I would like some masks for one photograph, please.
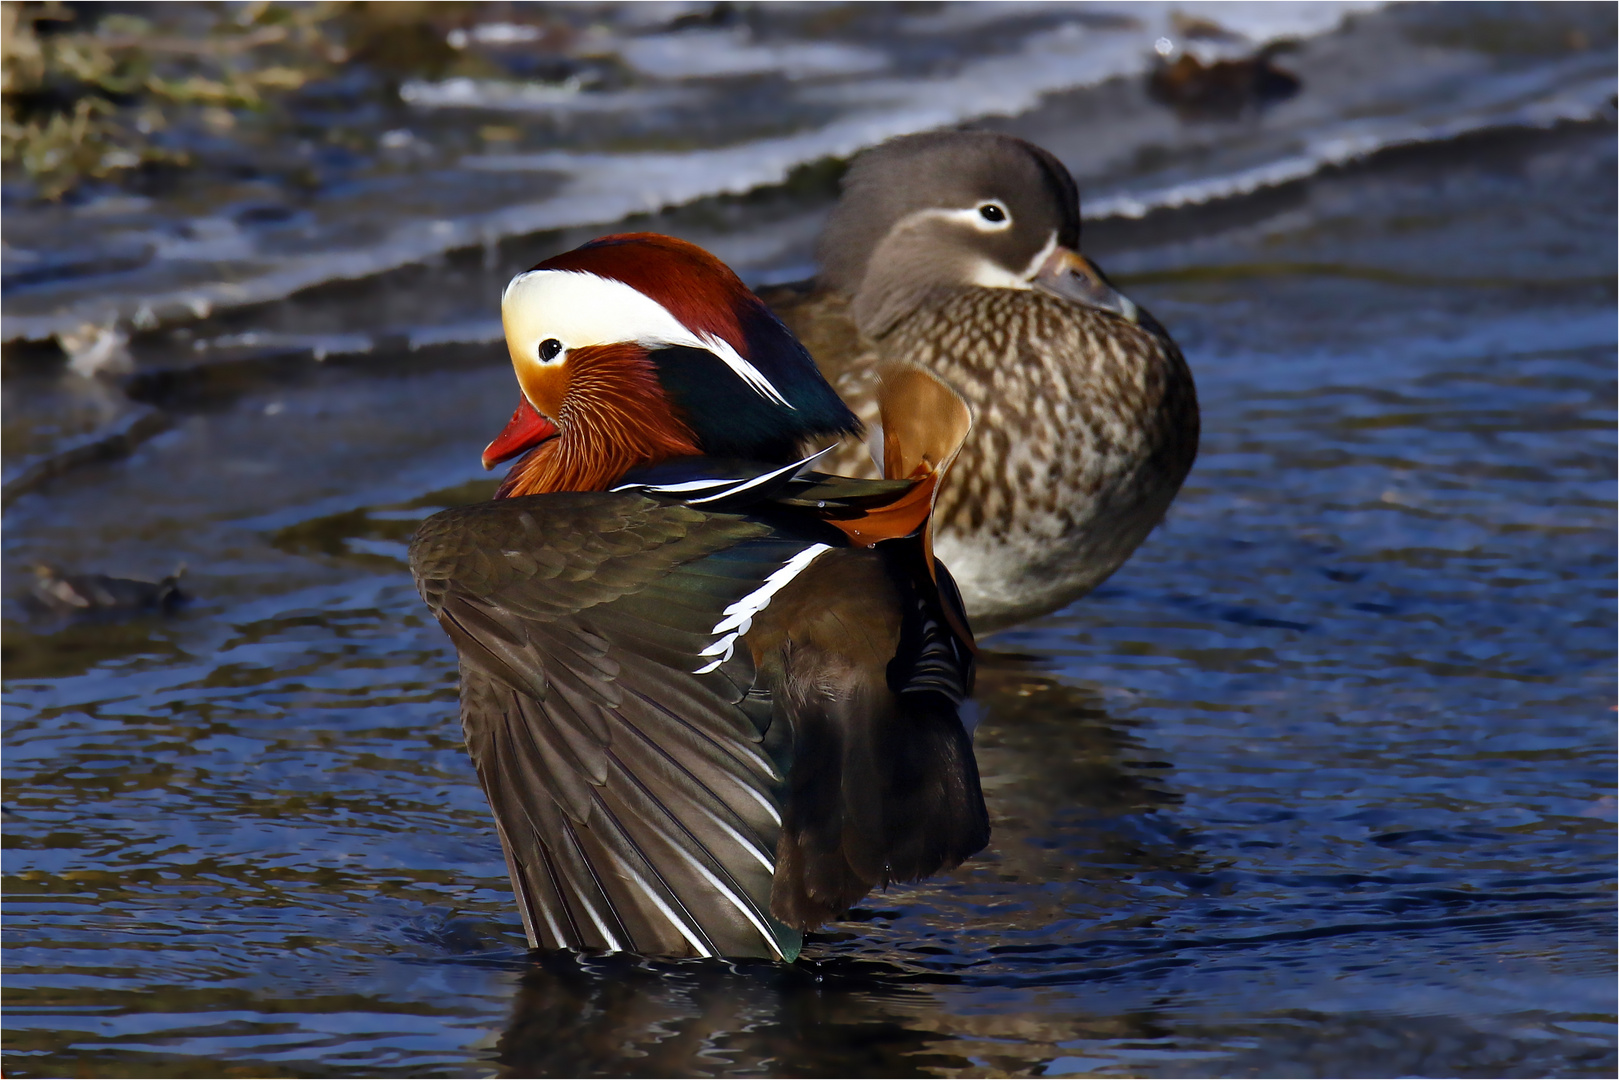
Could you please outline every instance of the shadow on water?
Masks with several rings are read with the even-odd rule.
[[[27,623],[9,618],[0,623],[0,661],[9,679],[54,679],[80,675],[104,663],[136,656],[147,656],[172,662],[183,656],[183,650],[167,635],[164,615],[144,614],[129,619],[91,618],[75,620],[55,619]]]
[[[499,478],[469,482],[393,505],[363,507],[307,519],[274,531],[269,542],[279,550],[291,555],[332,557],[375,570],[396,571],[407,565],[408,543],[423,519],[443,509],[485,501],[493,497]]]
[[[1099,689],[1064,681],[1040,671],[1038,660],[1014,654],[987,652],[981,656],[974,700],[984,716],[973,741],[994,830],[991,851],[1001,880],[1033,883],[1073,878],[1081,866],[1090,877],[1123,878],[1147,866],[1195,872],[1195,864],[1177,827],[1160,814],[1181,800],[1167,785],[1172,763],[1148,758],[1131,724],[1108,715]]]

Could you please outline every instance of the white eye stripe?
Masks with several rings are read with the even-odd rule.
[[[724,339],[709,333],[696,333],[655,300],[623,282],[582,271],[538,270],[516,275],[502,295],[502,314],[508,340],[514,351],[538,359],[538,344],[549,338],[556,338],[566,350],[587,346],[634,342],[649,348],[677,346],[696,348],[713,353],[760,395],[789,408],[794,408],[765,376]]]
[[[970,226],[977,231],[989,233],[1001,232],[1011,228],[1013,223],[1010,213],[998,200],[990,200],[969,208],[930,208],[917,211],[900,220],[891,232],[895,232],[915,226],[926,220],[940,220],[954,222]],[[1004,216],[1002,220],[993,222],[983,217],[982,210],[984,206],[1000,207]]]

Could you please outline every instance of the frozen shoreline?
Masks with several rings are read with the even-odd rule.
[[[735,40],[737,34],[692,31],[628,38],[621,48],[653,81],[645,88],[601,96],[544,84],[406,83],[403,94],[425,121],[446,107],[472,117],[499,111],[540,114],[634,112],[683,103],[690,113],[723,116],[726,104],[715,75],[755,74],[766,69],[725,70],[724,57],[784,64],[781,113],[825,117],[778,136],[669,152],[600,153],[562,147],[539,153],[469,155],[419,174],[443,212],[430,214],[386,199],[320,200],[294,238],[243,225],[225,204],[210,213],[176,215],[159,203],[122,214],[116,198],[47,220],[19,207],[7,231],[7,268],[52,279],[39,286],[9,281],[0,338],[45,341],[89,326],[146,328],[190,322],[225,310],[273,301],[328,282],[354,280],[535,232],[586,225],[607,226],[628,216],[782,184],[795,169],[831,158],[842,160],[893,135],[1026,112],[1048,95],[1142,75],[1153,61],[1155,41],[1175,34],[1175,17],[1214,19],[1231,40],[1193,43],[1201,55],[1236,54],[1273,40],[1327,34],[1353,13],[1378,10],[1381,0],[1318,3],[958,5],[902,25],[913,36],[934,35],[972,57],[974,36],[997,24],[1044,18],[1011,49],[916,73],[895,73],[898,60],[876,50],[804,41],[769,52]],[[500,173],[533,176],[542,198],[513,198],[509,183],[492,195],[456,194]],[[65,236],[86,271],[51,272],[53,238]],[[672,135],[679,138],[683,118],[676,113]]]
[[[634,215],[679,209],[714,197],[772,191],[804,167],[822,167],[896,134],[968,122],[1019,129],[1057,102],[1071,103],[1052,134],[1030,133],[1065,159],[1081,182],[1086,219],[1123,218],[1254,194],[1398,147],[1441,142],[1480,131],[1545,128],[1613,116],[1612,46],[1594,39],[1566,54],[1507,59],[1465,45],[1469,14],[1352,3],[949,6],[935,16],[905,20],[883,64],[865,52],[814,50],[814,42],[738,45],[744,31],[682,31],[623,39],[649,73],[643,85],[596,95],[576,88],[532,96],[483,90],[469,82],[405,85],[422,126],[509,114],[555,120],[586,103],[627,114],[669,107],[654,120],[697,141],[682,150],[589,150],[588,131],[543,151],[469,154],[456,160],[295,200],[243,202],[239,193],[186,215],[151,200],[114,196],[78,208],[14,209],[7,214],[3,338],[6,343],[88,341],[208,324],[223,314],[480,250],[496,263],[501,245],[563,229],[608,229]],[[1158,40],[1194,18],[1218,20],[1222,37],[1178,42],[1200,56],[1242,55],[1268,40],[1302,38],[1302,51],[1280,62],[1303,66],[1305,90],[1264,113],[1222,123],[1183,123],[1140,89]],[[268,325],[233,328],[205,346],[306,348],[315,355],[369,350],[378,339],[404,334],[412,346],[483,338],[490,315],[470,293],[457,307],[398,325],[353,317],[334,330]],[[714,121],[725,124],[725,87],[749,85],[789,120],[791,131],[715,144]],[[722,255],[756,278],[781,279],[784,262],[802,271],[805,243],[771,236],[721,239]],[[738,83],[709,77],[722,59],[787,65],[776,83]],[[901,71],[906,48],[921,40],[950,43],[963,60]],[[1408,24],[1419,18],[1451,18],[1464,43],[1438,45]],[[431,158],[429,141],[404,129],[396,141]],[[993,30],[1002,34],[994,48],[972,45]]]

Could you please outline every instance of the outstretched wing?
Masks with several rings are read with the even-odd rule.
[[[796,956],[800,936],[769,916],[774,855],[781,826],[782,775],[765,742],[771,715],[770,695],[756,686],[751,653],[735,645],[772,581],[814,559],[818,545],[735,515],[716,514],[627,492],[558,494],[510,499],[446,511],[425,522],[411,547],[411,564],[420,591],[460,653],[462,715],[468,748],[493,810],[531,944],[551,947],[613,949],[665,955]]]

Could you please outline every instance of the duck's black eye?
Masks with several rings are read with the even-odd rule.
[[[991,223],[999,223],[1005,221],[1007,216],[1005,210],[1000,206],[994,203],[986,203],[979,208],[979,212],[982,218]]]
[[[548,362],[556,357],[563,349],[562,343],[558,339],[550,338],[539,343],[538,355],[542,362]]]

